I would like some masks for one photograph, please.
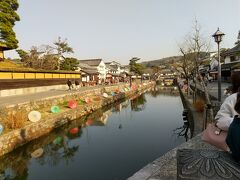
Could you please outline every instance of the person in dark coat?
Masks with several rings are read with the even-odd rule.
[[[72,87],[72,83],[68,78],[67,83],[67,84],[69,88],[70,91]]]
[[[79,90],[79,87],[80,85],[78,80],[75,80],[75,89],[78,90]]]

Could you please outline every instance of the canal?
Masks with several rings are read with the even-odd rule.
[[[182,117],[183,106],[177,88],[165,88],[155,87],[140,95],[133,97],[129,100],[123,101],[95,112],[90,115],[74,121],[55,130],[46,136],[40,138],[0,158],[0,180],[5,179],[29,179],[33,180],[42,179],[53,179],[64,180],[68,179],[99,180],[115,180],[125,179],[132,175],[146,165],[167,152],[171,149],[184,142],[185,138],[181,132],[184,128]],[[35,157],[37,154],[32,153],[36,150],[40,151],[40,157]],[[43,154],[41,156],[41,150],[43,150]]]

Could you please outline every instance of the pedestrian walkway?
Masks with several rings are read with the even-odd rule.
[[[0,97],[0,107],[4,107],[13,105],[18,104],[20,104],[30,102],[47,98],[49,98],[57,96],[66,95],[79,92],[83,92],[89,90],[98,89],[96,88],[107,87],[111,85],[106,86],[100,85],[96,86],[82,87],[78,90],[75,90],[75,89],[68,91],[70,90],[53,90],[42,92],[29,94],[27,95],[20,95],[14,96]]]
[[[212,82],[208,83],[207,88],[209,92],[209,94],[217,98],[218,96],[218,82],[216,81],[214,82]],[[221,91],[222,103],[227,96],[224,95],[224,91],[227,87],[231,86],[231,84],[226,82],[221,82]]]
[[[206,87],[208,90],[209,95],[213,97],[215,97],[215,99],[218,99],[218,83],[219,82],[216,81],[208,83]],[[223,100],[228,96],[224,95],[224,91],[227,87],[231,86],[231,84],[226,82],[221,82],[221,102],[225,101]],[[201,90],[202,90],[202,87],[198,84],[197,83],[197,88]],[[194,87],[194,84],[191,84],[192,87]]]

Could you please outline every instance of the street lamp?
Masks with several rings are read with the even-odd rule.
[[[218,45],[218,101],[221,102],[221,70],[220,55],[220,50],[219,45],[222,40],[222,38],[225,34],[220,31],[219,28],[218,29],[212,36],[214,37],[215,41]]]

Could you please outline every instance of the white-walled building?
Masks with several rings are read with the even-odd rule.
[[[104,63],[106,64],[107,72],[107,73],[120,74],[121,72],[121,64],[115,61],[110,62]]]
[[[79,60],[80,65],[82,64],[86,64],[92,69],[97,69],[95,70],[99,73],[98,78],[99,76],[99,81],[103,81],[101,80],[105,81],[106,76],[107,72],[106,66],[102,59],[89,59],[87,60]]]

